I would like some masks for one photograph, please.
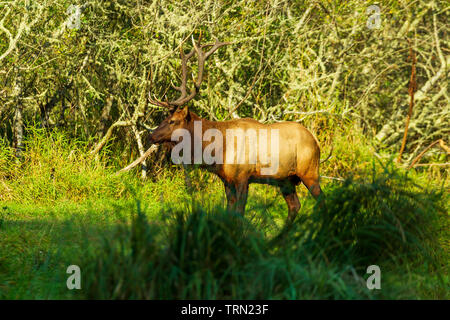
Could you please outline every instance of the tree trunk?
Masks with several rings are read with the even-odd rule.
[[[23,110],[22,106],[19,100],[19,103],[16,109],[14,120],[14,140],[15,154],[17,158],[21,158],[22,157],[23,145]]]

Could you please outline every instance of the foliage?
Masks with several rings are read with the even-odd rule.
[[[212,57],[207,64],[207,77],[200,96],[191,104],[194,110],[206,118],[222,120],[227,118],[247,116],[267,122],[287,120],[301,121],[318,135],[320,141],[329,143],[329,133],[334,127],[355,123],[370,135],[375,135],[390,152],[398,151],[409,99],[407,92],[410,70],[407,38],[411,39],[418,57],[416,106],[410,128],[405,158],[409,161],[433,140],[448,137],[449,105],[445,76],[449,61],[446,23],[449,13],[444,1],[380,1],[381,23],[379,29],[369,29],[367,8],[371,3],[356,1],[271,1],[267,2],[243,1],[97,1],[81,1],[80,29],[67,27],[68,7],[74,2],[47,0],[29,5],[23,0],[1,3],[3,26],[19,38],[12,42],[4,30],[0,35],[0,53],[10,52],[0,62],[0,81],[4,84],[0,94],[0,135],[17,148],[21,145],[21,127],[33,122],[45,128],[58,127],[72,136],[92,144],[102,138],[117,137],[111,144],[124,163],[141,152],[139,145],[146,147],[147,129],[156,126],[165,115],[160,109],[147,103],[147,93],[172,99],[171,83],[176,83],[179,66],[178,51],[182,40],[186,49],[190,46],[190,37],[197,38],[202,30],[205,41],[212,41],[214,37],[233,43]],[[438,161],[444,161],[446,156],[435,149],[426,155]],[[28,27],[17,33],[21,23]],[[232,109],[243,101],[237,111]]]
[[[139,201],[130,227],[121,227],[111,236],[105,237],[102,245],[85,256],[82,264],[89,267],[83,297],[109,299],[289,299],[416,298],[418,288],[409,282],[400,287],[391,282],[394,274],[399,277],[415,277],[413,272],[425,264],[429,273],[441,272],[446,258],[438,242],[437,222],[443,213],[440,201],[442,195],[432,192],[412,191],[395,172],[383,175],[374,175],[371,182],[347,180],[344,184],[329,191],[326,203],[326,212],[318,206],[311,215],[302,217],[291,230],[286,230],[276,237],[266,237],[259,228],[240,216],[227,214],[218,208],[206,213],[201,207],[194,207],[191,212],[170,211],[165,213],[164,223],[160,225],[149,223],[140,208]],[[360,275],[364,275],[367,265],[378,264],[382,270],[389,270],[387,280],[383,280],[383,290],[375,293],[365,289],[365,281]],[[437,295],[446,294],[444,279],[438,278],[434,284]]]
[[[370,298],[445,298],[448,275],[445,268],[448,261],[448,194],[441,191],[446,189],[446,176],[437,176],[430,182],[431,172],[407,171],[373,160],[362,137],[355,136],[351,145],[344,137],[336,136],[337,159],[332,158],[328,171],[345,176],[355,174],[343,181],[323,180],[326,208],[315,207],[316,202],[299,186],[302,208],[295,226],[289,231],[282,231],[286,215],[286,204],[277,190],[268,186],[256,185],[251,187],[245,218],[223,214],[224,196],[222,183],[199,171],[189,172],[195,177],[193,194],[187,192],[181,170],[167,170],[154,179],[144,182],[134,174],[126,173],[118,176],[100,155],[87,155],[85,143],[70,139],[58,132],[34,129],[25,142],[24,162],[17,162],[12,148],[2,148],[0,154],[0,293],[0,298],[154,298],[277,298],[281,299]],[[370,293],[365,286],[365,268],[370,264],[378,264],[382,270],[382,291]],[[81,292],[72,292],[66,289],[66,267],[73,264],[81,266],[83,276]]]
[[[446,77],[449,65],[448,18],[450,12],[445,1],[275,1],[148,0],[110,1],[13,0],[0,3],[0,234],[0,298],[42,299],[57,298],[134,298],[357,299],[388,298],[448,299],[449,221],[447,154],[436,147],[427,151],[422,160],[437,165],[406,170],[390,164],[400,146],[409,99],[407,90],[411,70],[408,39],[417,55],[417,89],[403,162],[408,165],[431,142],[449,137],[449,98]],[[162,146],[147,160],[148,180],[137,178],[136,172],[116,174],[119,169],[146,150],[148,133],[166,116],[166,111],[149,103],[148,93],[160,99],[173,99],[171,85],[179,83],[179,48],[189,49],[202,32],[204,44],[217,39],[233,42],[215,53],[206,63],[205,81],[189,108],[207,119],[222,120],[248,116],[263,122],[299,121],[312,131],[320,142],[323,159],[333,150],[330,159],[321,165],[322,187],[326,196],[324,207],[317,206],[302,185],[297,188],[303,206],[293,229],[283,230],[287,206],[278,191],[271,186],[251,185],[245,217],[224,214],[224,189],[217,177],[196,169],[186,172],[192,179],[192,194],[186,189],[183,169],[171,166]],[[82,292],[66,290],[66,268],[73,263],[83,267]],[[366,267],[372,263],[382,267],[382,291],[368,291],[365,285]],[[373,3],[381,8],[381,28],[369,29],[367,7]],[[80,5],[80,28],[70,28],[68,6]]]

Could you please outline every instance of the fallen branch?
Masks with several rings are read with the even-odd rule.
[[[145,152],[145,153],[133,162],[127,166],[116,172],[116,176],[123,172],[127,172],[141,163],[151,154],[158,149],[158,146],[154,144]]]
[[[112,124],[105,135],[100,141],[90,152],[90,154],[95,154],[100,151],[107,142],[111,136],[113,132],[114,128],[119,127],[129,126],[133,123],[130,121],[123,121],[119,120]]]
[[[341,181],[345,181],[345,179],[336,177],[322,176],[321,174],[320,178],[323,178],[333,180]]]
[[[417,164],[413,167],[418,167],[433,166],[450,166],[450,163],[428,163],[426,164]]]
[[[141,134],[138,130],[135,124],[132,126],[132,130],[135,135],[136,140],[138,145],[138,148],[140,156],[143,156],[144,154],[144,147],[142,143],[142,139]],[[147,166],[145,160],[145,158],[142,162],[142,178],[145,179],[147,175]]]
[[[421,152],[412,162],[408,167],[408,169],[409,169],[415,166],[420,166],[415,164],[421,159],[421,158],[430,148],[439,143],[439,146],[449,154],[450,154],[450,148],[444,144],[446,143],[441,139],[440,139],[438,140],[437,140],[432,143]]]
[[[130,115],[127,105],[122,104],[121,97],[117,98],[117,102],[123,111],[122,115],[119,119],[111,125],[104,136],[90,152],[90,154],[96,154],[101,150],[111,137],[113,130],[117,127],[129,127],[136,128],[139,118],[144,116],[144,113],[146,105],[144,99],[140,100],[132,115]],[[144,97],[146,89],[145,82],[145,78],[146,70],[144,66],[142,81],[142,86],[141,97]],[[140,134],[136,131],[135,132],[138,146],[140,149]],[[126,113],[128,116],[128,120],[122,120],[123,116],[124,118]]]

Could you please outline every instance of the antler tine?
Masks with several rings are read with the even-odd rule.
[[[187,54],[183,51],[182,42],[180,46],[181,68],[182,68],[181,83],[179,87],[172,84],[173,88],[181,93],[179,97],[176,100],[167,102],[163,102],[152,98],[149,92],[149,100],[152,104],[171,109],[175,107],[180,107],[194,98],[198,92],[202,81],[203,81],[204,67],[205,62],[208,57],[221,47],[231,43],[227,42],[220,42],[216,39],[215,44],[209,44],[201,45],[202,33],[201,31],[199,37],[196,43],[192,35],[193,49]],[[194,87],[188,96],[187,89],[187,83],[188,69],[187,62],[197,52],[198,60],[198,72],[197,79],[193,79]],[[205,53],[202,48],[213,46],[210,50]]]
[[[213,46],[205,55],[205,59],[206,59],[218,49],[223,46],[226,45],[231,44],[231,42],[219,42],[217,38],[214,44],[203,45],[205,46],[203,47],[209,46]]]
[[[198,56],[198,73],[197,80],[194,82],[195,88],[198,91],[203,80],[204,66],[206,59],[218,49],[223,46],[231,43],[227,42],[219,42],[217,38],[214,44],[209,44],[201,45],[199,41],[197,44],[193,41],[194,48]],[[207,47],[209,46],[213,46],[210,50],[205,53],[202,49],[203,48]]]
[[[164,101],[160,101],[151,97],[150,93],[149,92],[148,98],[149,102],[154,105],[156,105],[160,107],[166,108],[170,110],[174,109],[173,108],[169,103]]]
[[[194,49],[193,49],[187,54],[184,53],[183,48],[181,43],[180,48],[180,53],[181,61],[182,73],[181,84],[179,87],[175,87],[175,89],[181,92],[181,93],[180,97],[173,101],[169,102],[169,103],[177,106],[181,105],[179,103],[183,101],[187,94],[186,88],[187,84],[187,77],[188,71],[187,62],[194,54]]]
[[[172,108],[168,102],[161,101],[152,98],[150,93],[149,91],[148,98],[149,102],[154,105],[171,109]]]
[[[176,84],[173,84],[172,80],[171,83],[172,88],[178,91],[181,91],[181,88],[180,87],[175,85]]]

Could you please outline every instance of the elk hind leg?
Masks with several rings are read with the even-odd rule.
[[[318,175],[316,176],[310,176],[302,177],[301,179],[303,183],[307,188],[313,197],[316,199],[322,194],[322,192],[319,181],[319,177]]]
[[[315,199],[318,200],[319,196],[323,193],[320,186],[319,180],[319,176],[317,175],[318,176],[308,177],[304,177],[301,179],[303,183],[304,184]],[[319,203],[319,207],[326,212],[325,202],[324,201],[323,196]]]
[[[288,216],[286,222],[288,223],[292,223],[295,219],[301,206],[298,196],[296,192],[295,184],[292,182],[288,180],[286,180],[280,187],[281,191],[286,202],[288,207]]]

